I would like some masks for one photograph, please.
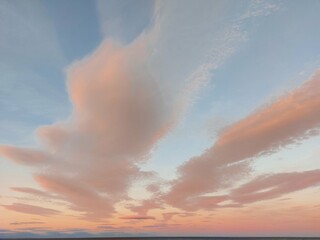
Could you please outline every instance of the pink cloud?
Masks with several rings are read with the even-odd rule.
[[[55,215],[60,213],[62,213],[58,211],[53,209],[36,206],[31,205],[27,204],[17,203],[13,203],[15,204],[7,205],[2,205],[5,209],[23,213],[35,215],[48,216]]]
[[[243,185],[238,188],[231,191],[231,197],[233,201],[238,202],[243,204],[248,203],[281,197],[282,195],[310,187],[320,185],[320,170],[309,170],[311,171],[298,172],[284,173],[280,173],[260,176],[253,180]]]
[[[134,220],[148,220],[155,219],[155,217],[144,215],[131,215],[129,216],[125,216],[121,217],[121,219]]]
[[[66,200],[72,204],[71,209],[84,213],[84,217],[92,219],[98,219],[102,217],[110,216],[113,212],[112,203],[108,197],[102,196],[96,191],[89,186],[84,183],[78,184],[80,183],[74,180],[75,179],[64,177],[66,176],[53,175],[36,174],[35,179],[39,184],[43,188],[58,195],[62,199]]]
[[[164,197],[165,201],[173,206],[187,209],[190,201],[192,201],[203,194],[208,193],[229,185],[241,177],[244,177],[250,170],[250,161],[245,161],[261,155],[270,154],[278,150],[285,145],[298,142],[304,139],[317,135],[319,132],[317,128],[320,126],[320,90],[320,72],[317,72],[313,77],[287,95],[280,98],[276,101],[260,109],[238,122],[234,124],[222,132],[215,144],[201,155],[191,159],[178,168],[178,178],[172,182],[172,188]],[[204,207],[201,203],[198,208]]]
[[[28,222],[11,222],[10,225],[35,225],[44,224],[44,222],[36,221],[30,221]]]
[[[5,158],[10,159],[15,162],[21,164],[34,166],[32,165],[42,165],[46,163],[49,159],[49,155],[45,152],[42,151],[29,148],[24,148],[12,146],[4,145],[0,145],[0,157],[4,157]]]
[[[33,165],[43,173],[34,175],[36,180],[45,191],[58,196],[71,204],[71,209],[80,211],[87,217],[108,217],[114,212],[113,205],[117,202],[128,198],[127,191],[135,180],[152,177],[154,173],[141,171],[138,165],[147,160],[153,147],[171,128],[174,116],[172,107],[163,96],[161,82],[147,70],[148,53],[146,40],[142,37],[130,45],[121,46],[111,41],[104,42],[92,55],[72,65],[68,70],[68,88],[74,111],[68,120],[39,128],[37,133],[41,143],[41,151],[13,147],[1,146],[0,153],[7,158],[20,163]],[[30,192],[30,189],[16,189],[14,190]]]
[[[163,219],[163,223],[164,221],[165,223],[172,219],[175,216],[184,217],[188,217],[196,215],[195,213],[191,212],[167,212],[162,214]]]
[[[217,208],[219,203],[223,202],[229,199],[228,198],[228,197],[224,195],[220,195],[222,196],[203,196],[191,198],[186,199],[182,206],[184,210],[191,211],[195,211],[199,209],[204,209],[211,210]]]
[[[129,206],[129,209],[134,212],[140,215],[144,215],[148,214],[149,210],[154,209],[159,209],[163,208],[163,201],[158,197],[154,196],[149,199],[148,199],[141,201],[141,204],[137,206]]]
[[[29,194],[41,197],[48,198],[54,198],[57,197],[47,192],[42,191],[37,189],[25,187],[11,187],[10,189],[16,192],[26,193]]]

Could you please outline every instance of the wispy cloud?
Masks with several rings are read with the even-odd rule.
[[[226,186],[234,181],[237,177],[246,175],[250,169],[249,162],[243,160],[248,160],[261,155],[270,154],[277,151],[282,147],[294,143],[298,143],[304,139],[317,135],[320,124],[320,112],[316,110],[320,108],[320,74],[318,71],[312,78],[307,81],[300,87],[294,90],[286,96],[281,97],[276,101],[260,109],[226,129],[219,137],[215,144],[200,156],[191,159],[178,168],[179,177],[172,182],[172,188],[165,197],[166,201],[171,205],[187,209],[193,205],[198,196],[214,191]]]
[[[2,205],[3,208],[10,210],[22,213],[31,214],[33,215],[48,216],[60,214],[62,212],[52,209],[43,207],[35,206],[27,204],[17,203],[13,203],[15,204],[7,205]]]
[[[121,217],[121,219],[134,220],[150,220],[155,219],[155,217],[143,215],[131,215],[129,216],[125,216]]]
[[[36,174],[35,179],[39,184],[43,188],[58,195],[60,198],[69,202],[72,204],[71,208],[76,211],[83,212],[87,218],[96,218],[108,216],[113,212],[111,201],[109,198],[99,195],[96,191],[86,184],[84,183],[79,184],[79,182],[70,178],[64,176],[54,175],[46,175]]]
[[[47,192],[44,192],[44,191],[33,188],[23,187],[11,187],[10,189],[16,192],[26,193],[29,194],[45,198],[51,198],[49,199],[55,198],[55,196]]]
[[[236,202],[243,204],[266,200],[280,197],[288,193],[298,191],[307,188],[316,186],[320,184],[320,170],[309,170],[311,171],[298,172],[282,173],[265,175],[259,176],[251,181],[231,191],[231,199]]]
[[[0,145],[0,157],[2,157],[13,160],[17,163],[21,164],[34,166],[37,165],[41,165],[45,164],[45,162],[49,160],[50,156],[45,152],[33,149],[25,148],[19,148],[12,146],[10,146]]]
[[[33,225],[44,224],[44,222],[36,221],[30,221],[28,222],[11,222],[10,225]]]

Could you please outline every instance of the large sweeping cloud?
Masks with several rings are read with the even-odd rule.
[[[0,155],[21,164],[25,164],[35,168],[34,179],[44,191],[24,187],[12,188],[21,192],[32,193],[64,200],[70,205],[70,209],[80,212],[85,218],[98,219],[111,216],[116,203],[128,199],[128,191],[135,180],[151,178],[154,173],[141,171],[139,164],[148,159],[152,149],[179,121],[190,104],[193,95],[209,77],[209,72],[214,69],[233,53],[237,42],[242,40],[241,33],[233,21],[226,22],[223,32],[214,30],[224,17],[219,14],[212,14],[212,9],[217,13],[222,9],[228,10],[231,2],[221,2],[213,3],[208,1],[201,4],[164,1],[155,4],[154,26],[127,45],[122,45],[115,40],[107,39],[89,56],[72,64],[67,70],[67,81],[68,91],[73,108],[72,113],[68,119],[46,126],[41,127],[36,131],[40,146],[36,149],[8,146],[0,146]],[[206,58],[213,48],[215,55]],[[203,15],[193,14],[198,10],[202,11]],[[171,11],[179,6],[180,11]]]
[[[250,170],[250,159],[275,152],[287,145],[293,143],[298,143],[302,140],[319,134],[320,120],[320,71],[308,80],[302,85],[288,94],[281,97],[274,102],[254,112],[240,121],[232,125],[221,134],[215,144],[201,155],[193,158],[181,165],[178,170],[179,177],[172,182],[172,188],[164,197],[168,203],[174,206],[187,209],[195,205],[200,209],[202,207],[199,201],[204,198],[199,198],[202,194],[211,193],[224,187],[228,186],[240,177],[244,177]],[[297,178],[301,179],[304,174],[295,174]],[[298,180],[295,184],[299,184]]]
[[[43,144],[42,151],[5,146],[1,146],[1,154],[18,162],[42,167],[42,174],[35,174],[35,179],[44,189],[59,196],[72,204],[72,208],[93,217],[111,215],[114,202],[126,197],[126,193],[131,182],[140,177],[146,177],[147,173],[142,172],[136,164],[144,160],[156,142],[168,131],[170,113],[165,104],[156,80],[151,75],[146,67],[146,51],[144,41],[140,40],[130,46],[122,47],[111,41],[104,42],[97,51],[89,57],[74,64],[68,71],[68,84],[70,96],[74,107],[73,113],[69,120],[52,125],[38,128],[38,136]]]

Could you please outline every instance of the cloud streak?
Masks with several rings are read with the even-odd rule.
[[[231,191],[231,197],[233,201],[243,204],[246,204],[280,197],[285,194],[301,190],[307,188],[319,185],[320,183],[320,171],[319,169],[313,170],[301,172],[296,172],[284,173],[272,174],[259,176],[255,179]]]
[[[44,222],[36,221],[31,221],[27,222],[11,222],[10,225],[35,225],[33,224],[37,225],[40,224],[44,224]]]
[[[42,165],[49,159],[49,155],[44,152],[33,149],[27,148],[19,148],[12,146],[3,145],[1,146],[0,147],[0,157],[2,157],[13,160],[15,162],[21,164],[33,166],[38,165]]]
[[[58,195],[60,198],[65,200],[72,204],[71,209],[77,211],[84,213],[86,218],[98,218],[110,215],[113,211],[110,199],[106,197],[102,196],[89,186],[84,183],[80,184],[75,180],[64,176],[54,175],[46,175],[36,174],[35,179],[39,184],[43,188]]]
[[[172,182],[172,187],[168,194],[164,197],[169,204],[186,209],[193,205],[195,199],[203,194],[211,192],[227,186],[239,177],[247,173],[250,169],[248,160],[258,156],[270,154],[289,144],[298,143],[304,139],[315,136],[319,133],[318,128],[320,125],[320,112],[316,110],[320,108],[320,71],[313,76],[300,87],[296,89],[272,103],[256,111],[242,120],[232,125],[223,132],[213,146],[200,156],[191,159],[178,168],[179,177]]]
[[[15,204],[7,205],[2,205],[5,209],[28,214],[44,216],[50,216],[59,214],[62,212],[53,209],[36,206],[31,205],[27,204],[17,203],[13,203]]]
[[[142,215],[131,215],[129,216],[125,216],[121,217],[121,219],[132,220],[151,220],[155,219],[155,217]]]
[[[10,189],[16,192],[26,193],[29,194],[34,195],[39,197],[48,198],[55,198],[55,196],[47,192],[42,191],[37,189],[25,187],[11,187]]]

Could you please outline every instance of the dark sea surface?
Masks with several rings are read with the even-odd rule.
[[[320,239],[320,237],[109,237],[111,238],[106,237],[86,238],[33,238],[2,238],[0,237],[1,240],[10,239],[20,239],[29,240],[34,239],[41,240],[39,239],[52,240],[316,240]]]

